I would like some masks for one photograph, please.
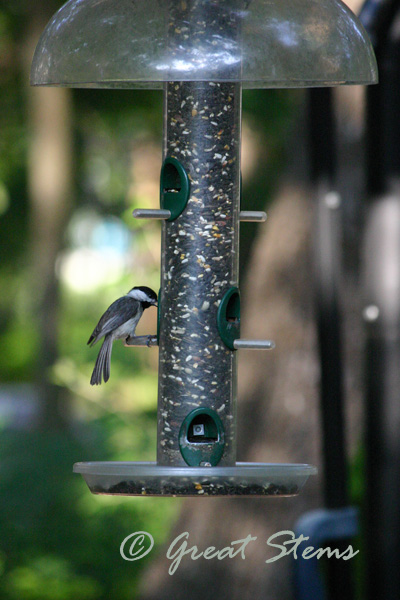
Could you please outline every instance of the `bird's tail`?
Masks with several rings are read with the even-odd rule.
[[[102,375],[105,383],[107,382],[110,376],[111,350],[112,352],[113,339],[111,335],[107,335],[104,340],[97,357],[94,369],[90,381],[91,385],[100,385],[102,382]]]

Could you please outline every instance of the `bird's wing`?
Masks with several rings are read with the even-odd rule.
[[[136,316],[141,305],[135,300],[128,296],[124,296],[113,302],[100,319],[89,339],[88,344],[94,345],[98,340]]]

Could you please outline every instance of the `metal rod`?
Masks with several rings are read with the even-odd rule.
[[[149,346],[147,347],[158,346],[157,335],[148,335],[146,336],[140,336],[128,337],[125,341],[125,346],[130,347]]]
[[[265,222],[267,219],[267,214],[263,211],[240,211],[239,216],[239,221],[242,222]]]
[[[267,350],[275,348],[275,342],[271,340],[258,340],[242,339],[238,339],[234,341],[234,347],[236,350],[243,349],[248,349]]]
[[[171,213],[169,210],[157,209],[135,209],[132,214],[134,218],[141,219],[147,219],[166,220],[171,217]]]
[[[163,220],[167,220],[171,217],[171,213],[169,210],[157,209],[135,209],[133,212],[133,217],[139,219],[148,219]],[[241,211],[239,214],[239,221],[244,222],[265,222],[267,219],[267,214],[263,211]]]

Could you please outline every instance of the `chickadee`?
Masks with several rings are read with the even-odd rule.
[[[157,295],[151,288],[144,286],[139,286],[131,289],[125,296],[121,297],[112,303],[100,319],[89,339],[87,343],[92,346],[100,339],[104,337],[103,343],[99,352],[91,378],[90,385],[97,385],[101,384],[103,375],[104,383],[108,381],[110,374],[111,353],[114,340],[119,339],[125,339],[135,335],[135,329],[145,309],[151,306],[157,306]]]

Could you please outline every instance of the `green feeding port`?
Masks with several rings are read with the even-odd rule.
[[[234,341],[240,338],[240,293],[238,288],[232,286],[226,293],[222,299],[217,311],[217,325],[219,333],[224,343],[230,350],[234,350]]]
[[[186,206],[190,195],[190,183],[187,172],[179,161],[172,157],[167,157],[164,162],[161,171],[160,196],[160,204],[162,209],[171,211],[171,215],[168,221],[174,220],[182,213]]]
[[[217,413],[211,409],[207,408],[198,408],[189,413],[184,420],[180,429],[179,438],[179,445],[181,453],[186,463],[190,466],[217,466],[222,456],[225,444],[225,436],[222,422]]]

